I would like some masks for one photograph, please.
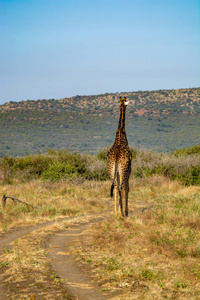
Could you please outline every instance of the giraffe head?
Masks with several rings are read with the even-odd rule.
[[[126,101],[126,97],[125,96],[123,100],[121,96],[119,98],[119,103],[118,103],[120,107],[123,105],[127,106],[129,102],[130,101]]]

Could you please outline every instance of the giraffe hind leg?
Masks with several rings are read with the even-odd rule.
[[[117,216],[118,213],[117,204],[117,200],[118,196],[117,198],[118,194],[118,189],[116,185],[114,188],[114,195],[115,209],[115,213]]]
[[[119,202],[119,216],[124,216],[123,209],[123,188],[124,190],[123,185],[123,177],[121,171],[121,165],[119,168],[120,173],[119,171],[118,176],[118,186]]]
[[[120,214],[120,207],[118,202],[118,198],[120,199],[119,189],[120,181],[119,174],[117,171],[116,175],[116,179],[115,192],[115,213],[116,215]]]
[[[128,216],[128,199],[129,187],[129,183],[127,182],[125,186],[125,216],[129,217]]]
[[[125,216],[128,217],[128,194],[127,197],[125,199]]]
[[[122,189],[119,189],[119,216],[124,216],[123,212],[123,208],[122,195]]]

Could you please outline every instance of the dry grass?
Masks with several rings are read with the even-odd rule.
[[[114,216],[114,206],[109,197],[110,182],[83,181],[78,183],[69,182],[47,183],[36,181],[20,184],[5,186],[0,186],[0,194],[10,194],[34,205],[41,206],[41,209],[34,209],[30,211],[22,204],[14,205],[9,199],[5,209],[0,211],[0,220],[1,232],[15,226],[31,224],[48,220],[59,219],[69,215],[84,215],[87,219],[87,213],[98,213],[109,208],[111,215],[98,224],[91,226],[82,239],[71,246],[71,250],[79,260],[83,261],[90,267],[94,277],[101,282],[102,290],[119,290],[123,294],[115,299],[200,299],[200,241],[199,237],[200,223],[200,186],[185,187],[164,177],[156,176],[147,179],[131,179],[130,186],[130,214],[129,218],[120,219]],[[29,242],[37,240],[30,235],[26,239],[18,240],[16,245],[12,247],[12,252],[4,253],[1,262],[10,264],[8,278],[15,277],[23,273],[25,269],[37,271],[38,266],[41,266],[41,271],[45,273],[46,256],[40,245],[38,238],[36,245]],[[42,229],[36,233],[43,239],[54,227],[48,228],[43,233]],[[42,277],[32,284],[42,283]]]
[[[66,292],[62,284],[65,281],[61,278],[52,270],[49,258],[44,246],[44,241],[47,236],[74,225],[74,223],[79,222],[88,221],[90,217],[80,216],[81,217],[70,218],[67,220],[58,222],[34,231],[11,243],[7,249],[4,249],[4,253],[0,256],[0,261],[3,272],[3,281],[5,286],[7,286],[7,298],[15,300],[20,300],[25,299],[29,300],[36,299],[52,299],[56,300],[65,299],[72,299]]]
[[[200,223],[200,187],[183,187],[173,182],[160,177],[155,177],[141,183],[133,189],[131,189],[130,198],[131,205],[135,212],[127,219],[120,219],[113,216],[98,224],[92,226],[90,230],[86,233],[84,241],[80,244],[82,248],[77,257],[89,263],[95,275],[102,282],[102,289],[112,290],[117,289],[123,291],[123,295],[116,299],[198,299],[200,296],[200,266],[199,262],[200,254],[200,241],[199,237]],[[147,203],[153,203],[153,208],[144,210],[140,208],[149,207]]]
[[[34,206],[39,206],[39,208],[28,208],[26,205],[20,204],[15,205],[10,199],[7,199],[5,208],[0,207],[0,232],[4,232],[13,227],[28,225],[69,216],[86,214],[87,213],[93,213],[102,211],[105,205],[104,203],[105,199],[109,197],[109,183],[105,182],[89,181],[78,182],[68,181],[58,182],[54,183],[50,182],[43,182],[39,181],[33,181],[26,183],[21,183],[10,185],[0,185],[0,194],[1,198],[5,194],[12,196],[27,202]]]

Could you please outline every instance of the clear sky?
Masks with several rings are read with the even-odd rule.
[[[200,86],[200,0],[194,0],[41,0],[0,0],[0,104],[11,101],[46,99],[52,98],[59,99],[65,97],[79,95],[87,95],[103,93],[128,92],[142,90],[171,89],[195,87]]]

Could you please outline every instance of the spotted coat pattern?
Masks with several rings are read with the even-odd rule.
[[[119,100],[120,111],[120,115],[118,127],[115,140],[113,145],[108,152],[107,157],[107,162],[108,176],[112,179],[111,192],[111,198],[114,190],[115,202],[115,213],[120,216],[124,216],[123,209],[123,203],[122,198],[125,197],[125,216],[128,216],[128,204],[129,182],[129,178],[131,171],[131,163],[132,157],[131,152],[129,148],[125,130],[125,114],[127,102],[126,101],[126,97],[122,100],[121,96]],[[117,203],[117,198],[119,198],[119,206]]]

